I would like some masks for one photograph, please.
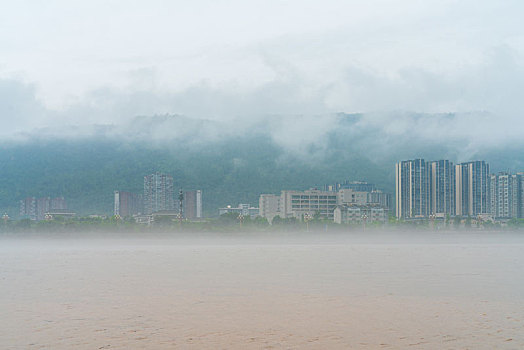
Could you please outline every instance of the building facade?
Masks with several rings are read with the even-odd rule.
[[[56,210],[63,210],[67,209],[66,202],[64,197],[55,197],[57,198],[45,197],[38,198],[34,197],[28,197],[20,201],[20,217],[39,221],[44,220],[46,215],[49,211]]]
[[[515,184],[513,188],[515,195],[517,199],[514,203],[514,207],[513,212],[514,212],[516,216],[515,217],[523,219],[524,217],[524,173],[521,172],[514,175],[514,184]]]
[[[41,197],[43,198],[38,198],[36,204],[36,220],[40,221],[45,219],[45,215],[51,210],[49,209],[63,209],[61,208],[52,208],[51,205],[51,198],[49,197]]]
[[[329,185],[324,185],[324,190],[327,191],[337,192],[343,189],[350,189],[354,191],[361,192],[371,192],[376,190],[376,185],[372,184],[365,181],[351,181],[347,180],[342,183],[337,183]]]
[[[143,197],[145,214],[151,214],[155,212],[167,210],[171,211],[175,210],[174,189],[173,177],[169,175],[160,173],[155,173],[144,177],[144,193]]]
[[[280,202],[281,196],[272,194],[262,194],[259,198],[259,215],[267,219],[271,223],[274,217],[280,214]]]
[[[396,193],[395,199],[396,209],[396,217],[400,219],[411,219],[428,217],[432,215],[436,217],[457,216],[488,216],[492,213],[491,209],[492,205],[491,201],[492,195],[490,188],[491,179],[489,173],[489,165],[484,161],[474,161],[454,165],[450,160],[443,160],[427,162],[422,159],[417,159],[398,162],[395,171]]]
[[[505,172],[490,175],[490,194],[491,214],[493,218],[501,219],[516,218],[523,218],[524,211],[523,208],[523,194],[524,174],[522,173],[512,174]]]
[[[337,206],[368,206],[376,208],[379,207],[389,214],[391,195],[382,192],[376,189],[374,185],[363,182],[345,182],[349,186],[344,186],[337,191],[312,189],[304,191],[288,190],[281,191],[281,195],[267,194],[262,194],[259,199],[260,216],[267,218],[270,223],[276,215],[285,218],[294,218],[302,220],[306,214],[312,217],[318,215],[323,218],[334,219],[334,211]]]
[[[438,217],[455,216],[455,167],[451,161],[448,160],[430,161],[429,164],[428,180],[429,186],[429,213]]]
[[[233,207],[230,205],[226,206],[228,207],[219,208],[219,215],[221,215],[229,213],[235,213],[239,215],[241,214],[245,217],[249,216],[252,218],[256,218],[254,217],[258,216],[259,212],[260,211],[258,207],[253,207],[249,204],[244,204],[240,203],[237,207]]]
[[[202,190],[195,190],[193,191],[184,191],[183,206],[183,214],[186,219],[197,219],[202,218]]]
[[[387,223],[388,217],[388,213],[387,209],[379,206],[369,205],[361,205],[355,204],[353,205],[340,205],[335,208],[334,213],[334,222],[340,224],[357,224],[376,223],[376,222],[384,224]]]
[[[482,215],[491,214],[491,199],[489,165],[484,161],[473,161],[460,164],[455,166],[455,173],[456,181],[455,190],[456,206],[455,215],[460,216],[468,216],[472,217]]]
[[[427,164],[424,159],[415,159],[400,162],[396,164],[395,172],[396,202],[396,217],[400,219],[418,218],[427,216],[429,213],[429,194],[428,171]]]
[[[122,191],[114,191],[114,215],[117,215],[121,217],[128,217],[142,213],[143,209],[142,196],[134,193]]]
[[[312,216],[317,214],[324,218],[333,219],[333,212],[337,205],[337,193],[329,191],[322,191],[314,189],[303,191],[293,191],[287,190],[281,192],[280,205],[280,216],[283,218],[289,218],[294,217],[301,220],[305,214]]]
[[[34,197],[28,197],[20,201],[20,209],[19,213],[20,217],[24,218],[28,218],[31,220],[36,220],[37,218],[37,199]]]
[[[337,194],[337,205],[364,205],[368,204],[369,200],[368,196],[369,192],[363,191],[356,191],[352,189],[340,189]]]
[[[66,201],[64,197],[54,197],[56,198],[51,198],[50,207],[50,209],[56,210],[61,209],[59,210],[63,210],[67,209],[67,205]]]
[[[368,193],[368,203],[378,205],[384,208],[390,213],[392,212],[393,205],[392,196],[390,193],[386,193],[381,191],[382,190],[374,190]]]

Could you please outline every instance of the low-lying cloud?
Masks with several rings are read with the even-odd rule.
[[[29,139],[35,136],[55,138],[72,138],[105,135],[159,143],[183,139],[198,144],[254,133],[269,134],[277,144],[288,150],[299,153],[313,145],[315,149],[326,149],[331,134],[341,132],[377,153],[404,140],[426,141],[433,144],[454,144],[467,154],[489,147],[500,147],[521,142],[521,131],[524,127],[523,112],[520,94],[524,89],[524,72],[519,54],[506,47],[499,47],[488,53],[484,63],[478,66],[466,66],[455,76],[440,75],[421,69],[404,69],[391,76],[355,67],[348,67],[336,81],[316,86],[308,74],[289,64],[270,63],[278,76],[271,81],[251,89],[239,88],[232,85],[213,86],[203,83],[178,92],[142,89],[138,86],[120,89],[107,87],[91,91],[80,101],[62,110],[53,110],[44,106],[36,96],[36,86],[16,80],[0,80],[0,120],[3,126],[1,133],[4,140]],[[341,123],[339,112],[361,114],[351,124]],[[177,114],[178,118],[160,117]],[[143,116],[155,116],[155,121]]]

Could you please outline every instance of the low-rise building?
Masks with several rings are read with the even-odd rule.
[[[378,222],[383,224],[387,222],[388,218],[388,211],[385,207],[370,205],[362,205],[357,204],[353,205],[340,205],[335,208],[334,213],[334,222],[340,224],[346,224],[369,223]]]
[[[259,200],[259,215],[267,219],[271,223],[274,217],[280,214],[280,202],[281,196],[272,194],[261,194]]]
[[[302,220],[305,214],[312,216],[319,215],[324,218],[333,219],[333,212],[337,205],[337,194],[329,191],[322,191],[314,189],[303,191],[281,191],[280,208],[279,215],[283,218],[289,218],[293,217]]]
[[[52,209],[45,213],[45,214],[44,218],[47,220],[59,218],[62,218],[67,219],[72,218],[76,216],[76,213],[70,210],[66,209]]]
[[[364,205],[368,204],[369,200],[368,196],[369,192],[362,191],[358,191],[351,189],[340,189],[337,194],[337,205]]]
[[[375,189],[374,185],[363,182],[349,182],[337,191],[323,191],[313,188],[305,191],[287,190],[282,191],[280,196],[272,194],[262,194],[259,199],[260,209],[260,216],[267,218],[270,223],[277,214],[282,218],[295,218],[303,221],[304,215],[314,216],[318,216],[329,219],[334,219],[334,211],[337,206],[369,206],[375,208],[380,208],[385,213],[386,219],[389,213],[389,204],[392,196],[379,190]]]
[[[219,208],[219,215],[221,215],[229,213],[233,213],[242,214],[244,217],[249,216],[252,218],[254,218],[259,215],[259,208],[250,206],[250,204],[240,204],[236,207],[232,207],[231,205],[221,208]]]
[[[37,199],[36,197],[28,197],[25,199],[20,201],[20,218],[28,218],[32,220],[36,220],[40,221],[45,219],[45,215],[50,211],[57,210],[66,210],[66,203],[64,197],[58,197],[54,198],[48,197],[42,197]]]

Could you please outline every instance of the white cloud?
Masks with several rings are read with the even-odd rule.
[[[234,1],[218,2],[202,1],[184,2],[94,1],[82,3],[59,1],[9,3],[0,13],[0,117],[4,124],[0,134],[4,137],[38,128],[56,129],[64,125],[78,125],[75,133],[94,132],[90,125],[121,125],[126,132],[140,132],[128,126],[137,115],[180,114],[194,120],[212,120],[228,128],[227,135],[255,128],[267,128],[279,144],[294,150],[317,133],[326,137],[334,126],[333,112],[362,112],[367,114],[358,126],[362,132],[376,132],[391,138],[407,135],[412,127],[429,140],[463,140],[462,145],[473,148],[481,144],[512,142],[521,138],[523,108],[520,95],[524,87],[524,34],[520,18],[524,5],[517,1],[390,1]],[[447,122],[415,119],[408,112],[431,113],[458,112],[462,117]],[[188,134],[174,125],[149,131],[159,140]],[[202,138],[214,139],[220,133],[210,127],[201,132]]]

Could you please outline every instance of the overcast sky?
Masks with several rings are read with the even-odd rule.
[[[523,65],[524,33],[522,22],[524,2],[499,0],[466,0],[270,1],[97,1],[48,1],[4,1],[0,3],[0,116],[2,135],[57,124],[122,123],[137,115],[178,114],[211,119],[249,118],[253,115],[278,114],[299,114],[318,115],[336,112],[390,113],[391,117],[380,122],[395,122],[395,111],[437,112],[490,112],[493,119],[484,117],[485,126],[507,122],[514,126],[508,133],[516,138],[522,128],[524,77]],[[497,137],[504,138],[504,129],[496,128]]]

